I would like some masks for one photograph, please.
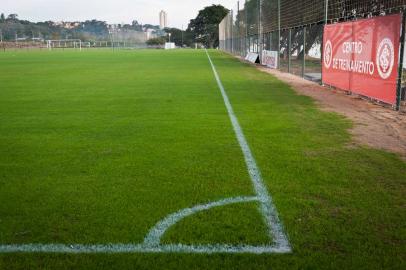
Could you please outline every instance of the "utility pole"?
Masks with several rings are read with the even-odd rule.
[[[114,52],[115,49],[115,45],[114,34],[115,30],[113,25],[109,31],[110,37],[111,47]]]

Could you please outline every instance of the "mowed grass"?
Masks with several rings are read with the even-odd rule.
[[[166,51],[9,52],[0,54],[0,244],[48,243],[83,244],[141,243],[150,228],[166,216],[181,209],[230,197],[253,195],[252,185],[247,173],[243,157],[204,51]],[[283,222],[294,252],[286,255],[166,254],[67,255],[63,254],[0,254],[0,269],[301,269],[405,269],[406,239],[406,164],[393,154],[353,145],[348,130],[352,125],[348,120],[333,113],[321,112],[310,98],[297,95],[285,84],[220,52],[210,51],[211,55]],[[255,203],[250,203],[219,208],[190,217],[173,227],[163,239],[165,243],[205,244],[212,243],[239,244],[267,244],[266,228]]]
[[[25,54],[10,55],[2,61],[7,69],[1,80],[6,85],[1,92],[1,163],[2,169],[0,243],[82,243],[89,244],[112,243],[141,243],[148,232],[155,224],[169,214],[185,208],[235,196],[253,194],[251,184],[246,172],[242,158],[221,99],[204,55],[192,53],[167,55],[157,52],[127,52],[114,54],[110,52],[84,53]],[[234,229],[238,229],[239,224],[234,224]]]

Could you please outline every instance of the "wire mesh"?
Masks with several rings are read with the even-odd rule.
[[[403,68],[402,72],[401,83],[401,100],[404,101],[406,101],[406,46],[404,46],[403,59],[403,64],[402,68]],[[403,110],[406,111],[406,106],[405,102],[403,102]],[[406,21],[404,21],[403,26],[405,29],[406,27]],[[406,43],[406,36],[403,38],[405,38],[404,43]]]
[[[295,28],[288,30],[284,30],[290,33],[290,43],[289,40],[289,34],[287,34],[286,41],[287,52],[285,57],[289,58],[289,72],[296,75],[303,76],[303,65],[305,50],[304,44],[305,32],[305,28]]]
[[[280,0],[280,20],[282,29],[298,27],[311,24],[319,23],[323,21],[324,17],[325,9],[325,5],[324,1],[314,0],[304,0],[300,1],[294,0]]]
[[[278,30],[278,0],[262,0],[261,3],[261,22],[262,28],[264,33],[272,32],[273,31]]]
[[[317,24],[318,25],[313,25],[306,27],[305,53],[305,63],[304,72],[303,76],[308,79],[315,81],[321,81],[321,76],[322,66],[321,62],[322,56],[322,52],[321,47],[322,49],[323,33],[323,25]]]
[[[286,30],[281,30],[279,42],[279,51],[280,59],[279,67],[281,71],[287,72],[291,71],[289,69],[289,30],[285,29]]]
[[[239,53],[249,50],[257,49],[258,43],[267,42],[263,37],[260,38],[256,45],[252,43],[257,35],[263,36],[268,33],[281,30],[334,22],[350,20],[361,18],[398,13],[406,9],[406,0],[304,0],[300,1],[294,0],[247,0],[243,2],[239,0],[236,5],[224,19],[220,25],[220,39],[224,47],[227,40],[232,39],[238,39],[238,42],[232,45],[229,42],[227,48],[230,52],[234,50]],[[241,40],[249,37],[251,38],[251,45]]]
[[[342,21],[351,20],[357,18],[364,18],[374,16],[385,15],[393,13],[397,13],[405,9],[406,1],[404,0],[328,0],[328,20],[333,21]]]
[[[323,27],[327,23],[332,23],[368,17],[385,15],[406,11],[406,0],[304,0],[300,1],[294,0],[246,0],[237,2],[236,6],[223,20],[220,24],[220,49],[237,55],[244,56],[249,52],[260,53],[264,50],[279,51],[279,69],[313,80],[321,80],[321,62]],[[406,72],[402,79],[404,89],[406,86]]]
[[[258,5],[260,1],[258,0],[251,0],[245,2],[246,18],[248,31],[248,35],[253,36],[253,35],[257,35],[259,32],[259,5]]]

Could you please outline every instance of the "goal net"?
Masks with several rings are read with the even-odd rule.
[[[61,49],[65,48],[69,48],[78,49],[80,50],[84,47],[89,46],[89,44],[87,44],[79,39],[63,39],[61,40],[47,40],[47,47],[49,50],[61,48]]]

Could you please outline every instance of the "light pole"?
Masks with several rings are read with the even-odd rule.
[[[183,28],[184,29],[182,24],[182,32],[181,30],[182,42],[181,46],[183,49],[184,43],[184,32]]]
[[[114,52],[114,32],[111,28],[109,31],[111,46],[111,47]]]

